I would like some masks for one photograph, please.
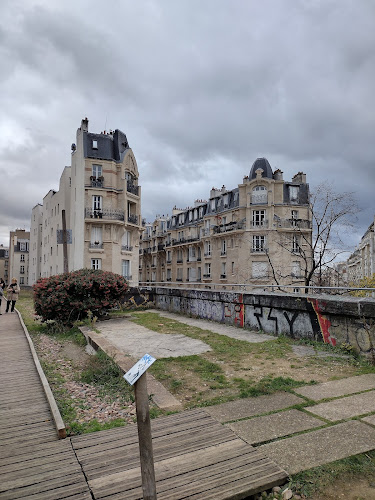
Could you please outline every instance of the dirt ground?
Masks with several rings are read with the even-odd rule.
[[[310,495],[309,500],[375,500],[375,478],[371,480],[355,478],[347,481],[336,481],[329,486],[322,494],[311,496]]]

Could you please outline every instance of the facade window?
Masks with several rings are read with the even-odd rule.
[[[298,213],[298,211],[296,210],[292,210],[291,213],[291,223],[292,227],[297,227]]]
[[[171,281],[171,269],[167,269],[167,281]]]
[[[204,268],[204,278],[210,278],[211,276],[211,264],[209,263],[205,263]]]
[[[300,261],[293,261],[292,264],[292,277],[301,277],[301,265]]]
[[[203,218],[204,212],[204,208],[202,205],[200,208],[199,206],[198,215],[199,213],[199,218]]]
[[[221,243],[221,255],[226,255],[227,251],[227,246],[226,241],[224,238]]]
[[[182,281],[182,276],[183,270],[182,268],[178,268],[177,271],[177,281]]]
[[[205,256],[211,256],[211,243],[210,241],[206,241],[205,244]]]
[[[25,268],[22,264],[22,266],[20,266],[20,273],[23,274],[24,274],[25,270]]]
[[[20,255],[20,260],[21,262],[25,262],[25,255],[23,254]]]
[[[231,265],[231,270],[232,276],[234,274],[234,270],[235,270],[234,266],[234,262],[232,262]]]
[[[98,144],[97,140],[93,140],[92,143],[92,149],[98,149]]]
[[[94,211],[101,211],[102,209],[102,196],[99,196],[96,195],[92,196],[92,207]]]
[[[252,247],[252,251],[255,252],[263,252],[266,250],[265,241],[265,236],[253,236]]]
[[[20,277],[20,285],[23,285],[24,283],[24,277]]]
[[[214,211],[216,207],[216,199],[211,199],[211,210]]]
[[[131,241],[131,231],[126,230],[122,238],[122,249],[125,250],[131,251],[132,250]]]
[[[293,203],[298,203],[299,191],[299,186],[289,186],[289,192],[290,202]]]
[[[167,252],[167,263],[171,263],[172,259],[171,255],[171,251],[169,249]]]
[[[267,194],[267,189],[263,186],[257,186],[253,188],[251,198],[251,203],[254,204],[263,204],[267,203],[268,199]]]
[[[93,163],[92,168],[92,177],[96,178],[97,179],[102,176],[102,166],[100,165],[94,165]]]
[[[100,270],[101,268],[101,259],[91,259],[91,268],[94,270]]]
[[[225,194],[223,197],[224,208],[228,207],[228,194]]]
[[[27,243],[25,242],[20,242],[20,251],[27,251]]]
[[[190,223],[193,219],[193,211],[189,211],[189,221]]]
[[[226,278],[226,262],[222,262],[221,268],[222,266],[221,273],[221,277],[222,279]]]
[[[267,262],[252,262],[252,278],[264,278],[268,277],[268,266]]]
[[[177,263],[182,263],[183,261],[183,256],[182,251],[180,248],[177,252]]]
[[[128,260],[122,260],[122,276],[126,279],[131,279],[130,266],[130,261]]]
[[[179,221],[179,225],[183,225],[184,224],[185,214],[180,214],[179,216],[178,223]]]
[[[197,270],[197,280],[200,281],[201,281],[202,276],[201,275],[201,267],[198,267]]]
[[[252,213],[252,223],[253,227],[265,226],[266,213],[266,210],[254,210]]]
[[[293,235],[292,244],[292,252],[295,253],[300,253],[300,252],[299,237],[297,235]]]
[[[102,227],[98,226],[92,226],[91,229],[91,237],[90,246],[93,247],[101,247],[103,242],[102,237]]]

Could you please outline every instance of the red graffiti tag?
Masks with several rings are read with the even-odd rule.
[[[317,299],[313,299],[309,298],[308,300],[312,305],[317,316],[317,317],[323,337],[324,342],[336,346],[336,339],[332,337],[331,336],[329,329],[331,325],[331,323],[328,318],[325,317],[320,309],[319,303]]]
[[[242,327],[244,326],[244,312],[243,295],[239,293],[239,301],[240,303],[235,304],[235,314],[234,323],[239,326]]]

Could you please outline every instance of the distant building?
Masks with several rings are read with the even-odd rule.
[[[14,278],[16,278],[20,286],[29,285],[28,272],[29,274],[29,254],[30,232],[27,232],[23,229],[17,229],[10,233],[9,252],[9,262],[8,283]]]
[[[209,201],[197,200],[194,206],[184,209],[174,208],[170,217],[157,217],[153,223],[146,223],[140,246],[140,282],[204,283],[208,287],[212,282],[224,285],[246,283],[258,285],[279,283],[295,286],[297,290],[302,285],[305,270],[311,268],[311,247],[312,229],[308,187],[305,174],[299,172],[290,182],[284,181],[281,170],[273,171],[266,158],[258,158],[254,163],[249,174],[238,187],[230,190],[224,188],[211,190]]]
[[[0,278],[3,278],[6,283],[8,283],[9,262],[9,248],[5,247],[1,244],[0,247]]]
[[[64,235],[67,240],[68,271],[84,268],[102,269],[120,274],[127,278],[131,285],[138,284],[139,239],[142,228],[140,208],[141,202],[141,189],[138,183],[138,170],[136,161],[125,134],[119,130],[96,134],[88,131],[88,118],[81,121],[81,127],[77,130],[76,143],[72,145],[72,164],[63,170],[58,191],[49,191],[44,198],[42,205],[37,205],[32,209],[31,228],[30,283],[34,283],[39,277],[46,277],[64,272]],[[65,218],[67,232],[63,234],[63,217]]]
[[[375,243],[374,230],[375,216],[373,222],[372,222],[363,236],[359,244],[347,261],[347,265],[348,283],[358,285],[361,279],[363,278],[372,276],[375,272]]]

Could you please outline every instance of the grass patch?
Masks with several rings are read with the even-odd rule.
[[[365,478],[373,480],[375,476],[375,450],[347,458],[322,466],[311,469],[294,475],[290,483],[290,487],[296,492],[308,496],[319,493],[324,493],[324,489],[331,485],[335,481],[346,481],[355,478]]]
[[[238,386],[240,398],[253,397],[269,394],[280,391],[285,391],[290,392],[294,388],[299,387],[306,384],[303,382],[297,381],[289,377],[276,377],[269,376],[262,378],[259,382],[255,383],[250,380],[238,379],[233,379]]]
[[[99,388],[104,395],[115,397],[121,396],[121,398],[127,401],[134,401],[134,392],[133,387],[128,384],[124,379],[122,370],[118,366],[105,352],[99,350],[95,356],[90,356],[86,369],[82,371],[80,379],[83,383],[94,385]]]

